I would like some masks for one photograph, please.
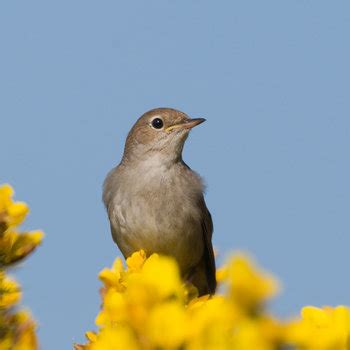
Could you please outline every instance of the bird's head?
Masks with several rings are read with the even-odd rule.
[[[124,159],[145,159],[157,155],[166,159],[175,161],[181,158],[182,150],[186,139],[191,129],[206,120],[203,118],[197,118],[191,119],[184,113],[174,109],[166,108],[158,108],[147,112],[138,119],[130,131],[126,141],[124,153]]]

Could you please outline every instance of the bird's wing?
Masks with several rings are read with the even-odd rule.
[[[202,223],[201,221],[204,246],[203,258],[206,269],[206,275],[208,287],[210,294],[214,294],[216,287],[216,275],[215,260],[213,248],[211,240],[213,232],[213,224],[210,212],[208,210],[204,200],[204,197],[202,196],[199,204],[202,210]]]

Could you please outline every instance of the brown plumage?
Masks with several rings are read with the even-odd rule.
[[[177,110],[166,108],[160,108],[149,111],[140,117],[130,131],[127,138],[123,158],[119,165],[108,174],[104,184],[103,199],[107,209],[111,225],[112,236],[125,257],[140,249],[144,249],[148,255],[154,252],[172,256],[176,259],[179,265],[183,278],[193,283],[198,289],[200,295],[214,293],[216,287],[214,254],[211,241],[212,237],[213,227],[211,216],[206,206],[203,194],[204,188],[200,176],[190,169],[182,160],[182,152],[185,141],[191,128],[201,123],[205,119],[191,119],[185,114]]]

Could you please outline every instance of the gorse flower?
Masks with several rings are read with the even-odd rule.
[[[272,289],[268,287],[269,293],[266,293],[266,285],[277,285],[272,277],[260,275],[245,257],[241,255],[233,259],[230,264],[244,264],[246,273],[238,274],[237,278],[245,282],[244,288],[251,292],[246,281],[251,281],[250,287],[255,287],[253,302],[249,307],[249,313],[245,312],[247,305],[242,308],[232,296],[236,290],[235,276],[228,273],[222,282],[228,285],[227,294],[210,297],[206,296],[200,298],[194,297],[188,300],[190,286],[184,285],[181,280],[178,267],[173,259],[153,254],[147,260],[143,250],[132,255],[127,261],[128,269],[124,269],[121,260],[117,259],[110,270],[105,269],[100,273],[100,278],[104,284],[102,291],[103,301],[102,309],[95,322],[100,328],[99,333],[88,333],[89,343],[79,348],[88,349],[194,349],[273,349],[278,347],[282,340],[283,328],[271,317],[261,312],[261,305],[266,297],[271,295]],[[255,314],[251,315],[252,304],[256,306]],[[237,291],[242,292],[238,287]]]
[[[14,202],[12,198],[14,194],[14,192],[11,186],[7,184],[0,186],[0,222],[3,228],[8,228],[19,225],[23,222],[29,210],[26,204],[22,202]]]
[[[241,310],[248,313],[251,312],[255,313],[259,308],[264,306],[264,303],[277,294],[279,290],[279,285],[276,279],[272,276],[259,270],[255,265],[252,260],[243,254],[238,254],[233,258],[226,265],[218,271],[219,279],[228,286],[227,291],[231,301],[235,303]]]
[[[38,348],[35,331],[36,327],[28,312],[22,311],[18,311],[16,308],[21,298],[21,290],[19,284],[6,275],[6,270],[19,261],[23,259],[29,254],[41,243],[43,236],[42,232],[38,231],[19,233],[17,228],[24,220],[29,211],[28,207],[25,203],[19,202],[14,202],[12,198],[14,193],[12,188],[8,185],[4,185],[0,187],[0,349],[5,350],[9,349],[14,350],[34,350]]]
[[[301,312],[301,319],[291,323],[288,330],[288,336],[291,342],[295,343],[302,349],[317,349],[322,350],[329,349],[346,350],[350,349],[350,309],[344,306],[339,306],[335,308],[329,307],[318,308],[309,306],[303,308]]]
[[[101,294],[103,303],[96,321],[98,332],[90,332],[86,334],[88,341],[87,345],[76,345],[76,349],[85,350],[156,349],[171,349],[198,350],[202,349],[265,350],[291,349],[316,350],[349,350],[350,318],[350,309],[343,307],[318,309],[313,307],[307,307],[302,310],[302,318],[291,322],[281,322],[266,311],[266,302],[278,292],[279,284],[274,277],[262,271],[245,254],[238,254],[232,257],[224,267],[218,270],[217,276],[222,294],[197,298],[193,286],[184,284],[181,280],[178,267],[173,259],[155,254],[147,258],[144,251],[134,253],[127,261],[125,269],[120,258],[116,259],[111,269],[104,269],[99,276],[103,284]]]
[[[9,308],[15,305],[20,301],[21,297],[21,293],[19,285],[13,280],[8,277],[2,272],[1,271],[0,278],[0,309],[2,309]]]

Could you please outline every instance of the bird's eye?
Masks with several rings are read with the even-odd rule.
[[[157,129],[161,129],[163,126],[163,120],[159,118],[156,118],[152,120],[151,124],[153,128]]]

